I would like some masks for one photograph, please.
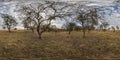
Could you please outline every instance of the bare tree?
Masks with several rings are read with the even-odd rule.
[[[119,30],[119,26],[116,26],[117,30]]]
[[[76,24],[75,29],[75,31],[79,31],[83,29],[82,28],[81,26],[77,26]]]
[[[115,32],[115,27],[114,26],[110,27],[112,28],[113,32]]]
[[[59,4],[62,4],[59,2],[50,1],[46,1],[43,3],[39,3],[31,4],[27,6],[23,6],[21,10],[19,11],[23,11],[22,12],[26,17],[30,17],[31,22],[35,24],[35,26],[37,33],[39,37],[40,40],[41,38],[42,33],[46,31],[46,29],[47,31],[50,26],[51,24],[51,21],[56,20],[56,18],[64,18],[62,17],[70,15],[66,13],[69,13],[67,12],[62,10],[66,7],[67,7],[65,3],[65,7],[61,7],[61,8],[56,7],[58,3]]]
[[[9,32],[11,32],[11,28],[14,28],[17,24],[16,19],[10,15],[6,14],[2,14],[1,17],[2,17],[4,22],[2,23],[4,23],[4,27],[6,27],[7,28]]]
[[[69,30],[69,36],[71,33],[75,28],[76,24],[73,22],[68,22],[70,23],[66,23],[66,28],[68,32]]]
[[[51,20],[48,20],[44,19],[42,15],[40,14],[43,13],[46,7],[44,7],[44,4],[40,3],[37,5],[38,6],[34,8],[34,6],[35,5],[31,4],[28,6],[24,6],[22,7],[22,11],[26,16],[26,18],[30,18],[30,22],[29,20],[30,23],[35,23],[36,30],[40,40],[41,38],[42,33],[46,31],[47,27],[49,27]],[[46,25],[45,26],[45,22],[47,22],[48,21],[50,22]],[[26,19],[25,23],[27,21]],[[29,25],[29,23],[26,24]],[[30,14],[29,15],[29,13],[30,13]]]
[[[30,17],[29,15],[27,18],[26,16],[22,22],[25,29],[26,28],[28,31],[30,29],[34,34],[35,23],[33,23],[31,18]]]
[[[98,25],[98,20],[101,18],[98,13],[97,8],[95,8],[89,9],[89,8],[86,10],[82,10],[81,5],[79,8],[78,6],[77,14],[78,12],[77,21],[79,21],[81,23],[83,32],[83,38],[85,38],[86,30],[91,29],[91,27],[95,27],[93,26]]]
[[[57,32],[58,28],[57,29],[56,25],[51,25],[50,28],[51,31]]]
[[[101,26],[100,24],[100,29],[104,31],[106,31],[108,26],[109,26],[108,22],[102,22]]]
[[[99,30],[103,30],[103,25],[101,23],[99,26]]]

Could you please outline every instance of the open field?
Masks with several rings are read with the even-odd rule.
[[[42,40],[39,40],[36,35],[28,31],[14,31],[11,33],[6,32],[8,31],[0,31],[0,60],[78,60],[83,59],[81,60],[90,59],[101,59],[99,60],[106,59],[119,59],[120,57],[120,31],[113,32],[111,31],[104,32],[92,31],[88,33],[87,32],[87,36],[84,40],[82,37],[82,32],[72,32],[72,34],[70,35],[68,35],[68,32],[57,32],[59,33],[52,32],[48,32],[43,34],[42,37],[43,37]]]

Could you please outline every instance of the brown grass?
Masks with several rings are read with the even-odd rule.
[[[42,35],[42,40],[40,40],[38,39],[36,34],[34,34],[29,31],[14,31],[11,33],[6,32],[8,31],[0,31],[0,60],[69,60],[92,59],[98,59],[102,60],[103,59],[119,59],[120,55],[120,31],[115,32],[109,31],[105,32],[99,31],[101,32],[96,31],[92,31],[88,33],[87,32],[87,36],[84,40],[82,37],[82,32],[75,32],[75,31],[70,35],[68,35],[68,32],[57,32],[59,33],[51,32],[47,32]]]

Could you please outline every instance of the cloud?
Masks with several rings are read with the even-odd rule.
[[[105,7],[110,10],[102,9],[105,10],[106,14],[106,19],[110,24],[115,26],[119,25],[120,27],[120,13],[117,12],[117,10],[113,9],[117,7],[118,7],[118,12],[120,9],[120,7],[116,5],[115,6],[112,2],[115,0],[54,0],[55,1],[62,1],[67,2],[67,1],[71,2],[76,1],[74,2],[81,1],[91,2],[86,4],[88,6],[100,6]],[[11,2],[1,2],[0,7],[0,12],[3,13],[8,13],[16,17],[17,18],[18,18],[18,13],[14,12],[14,9],[17,9],[19,7],[17,5],[21,3],[29,3],[31,1],[35,1],[33,2],[38,1],[38,0],[14,0]],[[59,25],[57,26],[59,27],[63,26],[61,24],[65,22],[61,21],[63,22],[60,21],[58,21],[53,24]],[[20,24],[16,27],[22,29],[23,29],[22,25]],[[21,22],[21,20],[17,19],[19,21],[17,22]],[[45,1],[43,0],[39,0],[40,1]],[[21,1],[22,2],[17,2],[17,1]],[[109,14],[111,13],[111,17]],[[112,13],[110,12],[111,9]],[[51,0],[49,0],[51,1],[53,1]]]

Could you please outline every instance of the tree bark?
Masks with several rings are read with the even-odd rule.
[[[83,34],[83,38],[87,37],[85,36],[86,32],[86,29],[84,25],[84,22],[82,22],[82,26]]]
[[[8,29],[9,34],[11,32],[11,28],[10,27],[7,27]]]
[[[42,39],[40,31],[38,27],[37,28],[37,32],[39,40],[40,39]]]
[[[83,29],[83,38],[87,37],[86,36],[86,31],[84,27]]]
[[[34,34],[34,28],[31,28],[31,30]]]
[[[8,28],[9,32],[11,32],[10,28],[9,30]]]
[[[69,36],[71,33],[71,31],[69,31]]]

